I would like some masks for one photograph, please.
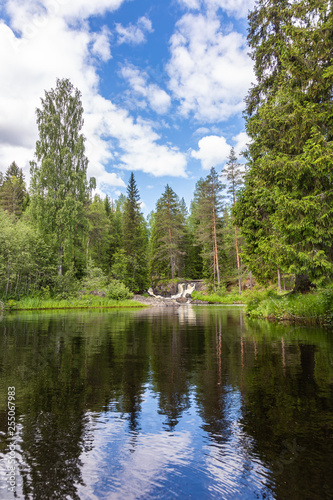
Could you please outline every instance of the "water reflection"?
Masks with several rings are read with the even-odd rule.
[[[249,322],[238,308],[184,306],[176,309],[166,308],[135,311],[117,311],[21,314],[3,318],[0,328],[0,373],[2,381],[0,395],[0,456],[2,460],[0,498],[14,498],[6,488],[4,469],[8,451],[6,392],[8,386],[16,386],[18,431],[17,436],[18,498],[128,499],[135,498],[312,498],[329,498],[333,487],[331,468],[333,456],[332,436],[333,420],[333,333],[318,329],[294,328],[261,322]]]

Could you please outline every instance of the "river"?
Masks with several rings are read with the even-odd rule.
[[[0,323],[0,499],[117,499],[121,500],[142,499],[320,499],[333,498],[333,331],[312,327],[273,324],[265,321],[252,321],[245,317],[241,307],[183,305],[178,308],[156,308],[137,310],[91,310],[18,313],[2,317]],[[11,491],[10,479],[14,477],[16,495]],[[15,412],[15,422],[7,420]]]

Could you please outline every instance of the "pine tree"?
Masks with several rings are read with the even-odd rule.
[[[333,274],[333,175],[333,105],[332,98],[333,84],[331,32],[333,27],[332,4],[326,0],[315,2],[305,0],[295,3],[272,0],[265,2],[260,0],[250,17],[249,43],[253,51],[257,81],[249,93],[246,106],[247,132],[251,139],[247,157],[249,170],[246,179],[245,186],[236,208],[237,219],[246,241],[244,250],[251,269],[263,278],[273,277],[277,270],[296,274],[296,284],[309,282],[307,278],[318,281]]]
[[[214,284],[220,285],[221,280],[220,265],[222,222],[221,212],[223,207],[222,202],[222,193],[223,185],[218,176],[214,168],[212,168],[209,175],[205,179],[201,179],[197,184],[194,196],[196,209],[195,216],[198,221],[196,228],[196,234],[197,242],[203,246],[202,255],[212,272],[212,279]]]
[[[80,91],[74,88],[68,79],[58,80],[56,88],[45,92],[45,98],[41,99],[42,107],[36,110],[39,135],[39,139],[36,144],[36,161],[31,162],[31,207],[32,215],[42,233],[49,238],[58,254],[58,272],[61,276],[65,270],[74,265],[75,256],[74,252],[75,238],[80,240],[80,245],[86,237],[88,226],[85,216],[84,208],[88,200],[89,188],[94,186],[94,182],[88,185],[86,173],[89,160],[85,157],[84,136],[80,133],[83,125],[83,110]]]
[[[234,206],[236,202],[237,195],[241,185],[243,184],[243,177],[242,173],[240,169],[241,165],[237,162],[237,158],[233,146],[228,157],[228,161],[225,166],[223,170],[223,175],[228,185],[227,193],[231,196],[232,202],[232,206]],[[238,276],[239,290],[239,294],[241,294],[242,287],[241,282],[241,267],[239,251],[239,242],[238,229],[236,224],[234,224],[234,236]]]

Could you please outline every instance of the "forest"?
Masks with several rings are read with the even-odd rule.
[[[126,298],[162,280],[187,279],[205,279],[217,294],[231,289],[240,292],[254,283],[307,292],[318,287],[329,287],[332,282],[333,266],[333,94],[332,4],[326,0],[293,3],[260,1],[249,15],[248,42],[253,60],[256,79],[246,96],[244,115],[249,142],[243,158],[238,158],[232,148],[223,170],[211,169],[208,175],[197,182],[191,205],[187,207],[182,196],[167,185],[157,201],[155,209],[146,220],[141,209],[139,188],[132,172],[126,193],[115,200],[93,194],[97,181],[87,178],[88,159],[85,154],[85,138],[82,132],[84,114],[80,91],[67,79],[58,79],[55,88],[46,92],[36,113],[39,134],[31,167],[31,184],[27,187],[22,170],[14,161],[0,177],[0,300],[4,302],[30,296],[66,298],[85,288],[98,289],[103,285],[109,288],[111,297]]]

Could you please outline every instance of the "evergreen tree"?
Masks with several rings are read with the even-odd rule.
[[[58,255],[58,274],[63,275],[64,267],[68,269],[74,265],[75,255],[75,237],[82,244],[86,236],[88,229],[84,208],[88,200],[89,188],[86,175],[87,171],[88,161],[85,155],[84,136],[80,133],[83,125],[83,110],[80,91],[74,88],[68,79],[57,80],[56,88],[45,92],[45,97],[42,101],[42,107],[36,110],[39,133],[39,139],[36,144],[36,161],[31,162],[31,213],[41,232],[50,240]]]
[[[20,216],[24,210],[28,202],[28,195],[26,189],[23,172],[14,161],[8,168],[3,179],[3,181],[0,185],[0,207],[10,213]]]
[[[244,252],[251,269],[263,279],[271,277],[279,270],[296,275],[296,284],[309,282],[308,278],[319,282],[323,276],[331,276],[333,272],[333,175],[333,105],[332,98],[333,84],[331,35],[333,27],[332,4],[327,0],[315,1],[303,0],[296,3],[272,0],[266,2],[260,0],[250,16],[249,43],[253,51],[257,81],[249,92],[246,109],[247,132],[251,139],[247,157],[249,170],[246,178],[245,187],[236,205],[236,215],[246,241]]]
[[[195,199],[191,201],[190,212],[186,222],[186,227],[188,236],[187,255],[186,265],[187,275],[193,279],[201,279],[203,276],[203,265],[204,265],[202,256],[203,252],[203,248],[202,244],[198,243],[196,235],[198,229],[199,221],[196,216],[198,210],[197,206],[197,202]]]
[[[240,169],[241,165],[237,162],[237,158],[233,146],[228,157],[228,161],[225,166],[223,170],[223,174],[228,186],[227,192],[231,197],[232,202],[232,206],[234,206],[236,202],[236,198],[239,190],[243,182],[243,177],[242,173]],[[236,259],[238,275],[239,293],[240,295],[242,290],[241,281],[241,267],[239,251],[239,240],[238,229],[236,224],[234,224],[234,242],[236,254]]]
[[[151,275],[157,277],[168,277],[175,278],[176,274],[180,275],[180,257],[183,251],[182,245],[184,234],[184,208],[181,204],[178,197],[169,185],[167,185],[163,194],[156,203],[156,209],[153,218],[150,249],[151,253],[150,261]]]
[[[140,196],[133,173],[131,173],[129,183],[127,189],[127,196],[124,208],[123,221],[123,238],[122,245],[125,252],[127,264],[127,270],[125,284],[130,287],[133,291],[138,291],[144,289],[147,284],[147,270],[148,266],[147,251],[148,244],[147,231],[145,225],[145,221],[141,212],[140,205]]]
[[[219,287],[221,280],[220,266],[221,246],[221,238],[223,222],[221,216],[222,206],[222,193],[223,185],[218,176],[214,168],[212,168],[208,176],[204,179],[199,180],[196,186],[196,190],[194,196],[196,210],[195,215],[198,222],[196,229],[196,233],[197,243],[202,245],[202,256],[209,270],[212,270],[212,279]]]

